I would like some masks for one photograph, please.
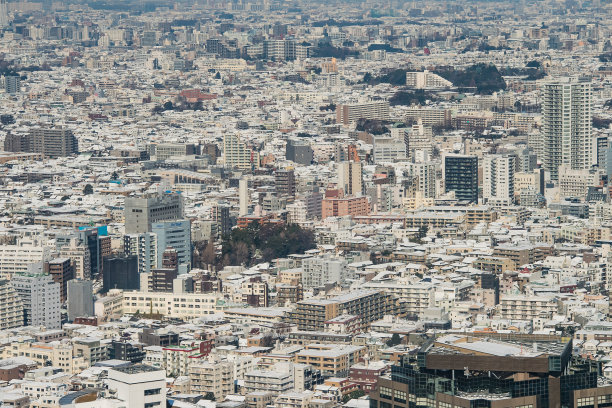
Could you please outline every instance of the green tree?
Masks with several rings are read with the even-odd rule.
[[[354,391],[353,391],[348,394],[344,395],[342,399],[342,402],[345,403],[351,400],[352,399],[356,399],[361,397],[365,395],[365,393],[363,390],[359,389]]]
[[[401,342],[401,338],[399,334],[398,333],[394,333],[391,338],[386,344],[390,347],[392,347],[400,344]]]
[[[93,186],[90,184],[86,184],[83,190],[83,194],[86,195],[88,195],[93,194],[94,190],[93,191]]]

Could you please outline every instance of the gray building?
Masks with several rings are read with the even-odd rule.
[[[302,165],[310,165],[314,159],[313,151],[308,142],[304,140],[294,139],[288,139],[286,146],[286,159]]]
[[[150,273],[153,269],[157,267],[157,235],[152,233],[143,233],[139,234],[126,234],[124,237],[124,241],[123,250],[126,255],[133,255],[137,256],[139,273]]]
[[[186,265],[189,270],[191,266],[191,226],[189,220],[177,220],[173,221],[163,221],[152,223],[152,232],[157,235],[157,264],[159,268],[162,264],[162,257],[165,250],[170,247],[177,251],[179,265]]]
[[[150,232],[152,223],[169,220],[176,220],[182,218],[183,211],[181,195],[174,193],[166,193],[141,197],[126,197],[124,205],[125,229],[125,234],[133,234]]]
[[[21,88],[21,80],[20,76],[15,75],[13,76],[6,76],[5,79],[5,89],[6,93],[11,94],[16,94],[20,92]]]
[[[78,317],[87,317],[95,315],[94,314],[93,281],[74,279],[69,281],[67,286],[68,298],[67,302],[68,310],[68,321],[73,321]]]

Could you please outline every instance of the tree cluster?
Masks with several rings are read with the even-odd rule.
[[[389,100],[390,105],[394,106],[401,105],[408,105],[408,106],[416,104],[421,105],[425,105],[427,100],[433,100],[435,99],[434,95],[421,89],[418,89],[413,91],[409,90],[405,90],[399,91],[392,96]]]
[[[506,83],[496,66],[492,64],[479,63],[464,69],[455,69],[452,67],[442,67],[435,70],[434,72],[453,83],[453,85],[459,88],[475,88],[479,94],[489,94],[506,89]]]
[[[390,132],[386,125],[387,123],[381,120],[365,119],[362,118],[358,120],[356,127],[356,131],[364,131],[369,133],[373,135],[380,135]]]
[[[302,254],[306,251],[316,247],[314,232],[294,224],[278,224],[253,222],[246,228],[235,228],[222,240],[222,249],[219,261],[220,266],[235,265],[251,266],[263,262],[268,262],[274,259],[285,257],[291,254]]]

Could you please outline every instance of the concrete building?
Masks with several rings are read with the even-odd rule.
[[[511,205],[514,201],[514,196],[515,192],[514,187],[515,182],[514,178],[516,163],[516,157],[509,155],[488,155],[483,160],[483,203],[487,203],[491,205]]]
[[[331,283],[340,283],[345,282],[348,277],[348,270],[346,261],[342,259],[338,259],[322,257],[310,257],[312,258],[307,258],[302,261],[302,284],[304,288],[313,288],[322,287],[326,284]]]
[[[138,260],[138,273],[150,273],[152,269],[157,268],[157,234],[146,232],[145,233],[133,234],[126,234],[123,238],[123,250],[126,255],[131,256],[136,256]]]
[[[62,304],[67,301],[67,287],[68,281],[74,279],[74,271],[70,259],[66,258],[57,258],[43,263],[43,272],[50,275],[56,283],[60,284],[60,300]]]
[[[405,141],[400,138],[381,136],[375,136],[373,140],[373,157],[375,163],[379,163],[392,162],[404,160],[407,158],[406,147]]]
[[[124,205],[125,231],[128,234],[133,234],[150,232],[152,224],[159,221],[174,220],[182,218],[183,212],[182,199],[180,194],[172,193],[167,193],[140,197],[126,197]]]
[[[338,164],[338,188],[343,189],[345,195],[350,195],[355,196],[363,194],[363,164],[359,161],[345,161]]]
[[[298,164],[305,165],[310,165],[312,162],[314,157],[313,154],[313,150],[308,142],[308,141],[297,139],[288,139],[286,146],[286,153],[285,158]]]
[[[239,136],[235,134],[225,134],[223,141],[224,151],[223,149],[225,167],[232,168],[236,168],[246,170],[259,167],[259,154],[243,142],[241,140]]]
[[[13,276],[11,281],[13,286],[23,303],[25,325],[30,326],[43,326],[48,330],[61,328],[61,318],[60,285],[54,281],[50,275],[46,274],[28,274],[24,273]]]
[[[15,245],[0,245],[0,276],[10,279],[16,273],[28,271],[28,265],[36,263],[41,263],[51,259],[51,249],[38,240],[22,238],[18,240]]]
[[[143,365],[132,365],[128,366],[108,370],[108,387],[118,399],[123,400],[130,407],[142,407],[146,408],[163,407],[166,405],[166,394],[165,371]]]
[[[163,221],[152,223],[151,230],[157,237],[157,265],[161,266],[164,252],[169,248],[176,250],[179,265],[185,265],[188,271],[191,267],[191,255],[192,251],[191,244],[191,227],[190,220]]]
[[[277,169],[275,172],[275,183],[276,191],[279,196],[283,196],[294,197],[296,192],[296,185],[295,174],[293,169]]]
[[[444,179],[446,192],[454,192],[457,199],[461,201],[466,201],[472,203],[478,203],[478,156],[456,155],[446,155],[444,161]]]
[[[542,112],[543,124],[542,128],[543,142],[543,163],[546,170],[550,171],[551,179],[556,182],[559,178],[559,167],[563,165],[575,170],[588,170],[593,163],[592,122],[592,94],[591,83],[573,78],[564,78],[544,84],[543,93]]]
[[[249,199],[248,180],[242,177],[239,181],[239,216],[244,216],[248,215]]]
[[[140,282],[138,270],[138,260],[136,256],[115,256],[113,257],[108,257],[104,259],[105,266],[103,272],[103,284],[102,293],[106,293],[112,289],[136,290],[140,288]]]
[[[356,122],[360,119],[383,120],[388,120],[390,110],[388,101],[376,101],[371,102],[348,104],[339,104],[336,109],[336,123],[346,125],[348,125]]]
[[[71,130],[64,128],[41,127],[31,128],[27,134],[10,134],[5,138],[4,147],[5,151],[40,153],[48,157],[54,158],[74,155],[78,153],[78,142]]]
[[[212,393],[216,400],[223,400],[229,394],[234,393],[233,363],[226,361],[198,361],[190,366],[189,372],[190,384],[190,392],[204,395],[208,393]]]
[[[24,314],[23,303],[21,298],[10,281],[3,279],[0,282],[0,316],[3,316],[0,320],[0,330],[10,329],[23,326],[25,322],[24,319]]]
[[[67,293],[68,321],[74,321],[75,318],[80,317],[87,317],[94,316],[94,308],[93,285],[92,281],[88,280],[73,279],[68,282],[67,289]]]

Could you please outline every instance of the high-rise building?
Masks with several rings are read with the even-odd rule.
[[[514,199],[514,193],[516,157],[511,155],[490,155],[483,158],[483,200],[485,203],[502,205],[510,205]]]
[[[87,317],[94,316],[94,309],[93,286],[92,281],[88,280],[73,279],[68,282],[67,289],[67,295],[68,321],[72,322],[76,317]]]
[[[249,197],[248,184],[248,180],[242,177],[239,181],[239,216],[243,216],[248,215]]]
[[[92,277],[91,270],[91,254],[89,249],[77,238],[70,239],[69,244],[61,247],[60,256],[70,259],[74,269],[74,277],[80,279],[88,280]]]
[[[16,94],[20,92],[21,88],[21,77],[17,75],[11,75],[5,77],[5,81],[4,81],[6,93],[11,94]],[[2,12],[2,5],[5,4],[4,0],[0,0],[3,3],[0,3],[0,15]],[[0,18],[1,20],[1,15]]]
[[[0,317],[0,330],[9,329],[24,326],[24,314],[23,303],[18,293],[10,281],[3,279],[0,282]]]
[[[296,189],[295,182],[295,175],[292,169],[279,169],[275,171],[275,185],[277,194],[281,196],[285,196],[294,197]]]
[[[42,273],[21,273],[13,276],[11,282],[21,299],[24,311],[24,321],[26,326],[43,326],[47,329],[61,329],[61,320],[60,285],[54,281],[50,275]]]
[[[444,162],[445,168],[444,167],[445,192],[453,191],[457,200],[473,203],[478,203],[478,156],[456,155],[447,155]]]
[[[241,140],[239,136],[235,134],[226,134],[224,137],[224,159],[225,167],[232,168],[237,168],[247,170],[259,167],[259,154],[243,142]]]
[[[74,279],[74,270],[71,262],[69,258],[56,258],[43,264],[43,272],[48,274],[52,277],[54,281],[60,285],[60,299],[63,304],[67,299],[67,287],[68,281]]]
[[[192,252],[191,243],[191,225],[189,220],[177,220],[175,221],[165,221],[157,222],[152,224],[152,230],[157,236],[157,263],[158,267],[162,266],[162,262],[164,253],[168,248],[172,248],[177,251],[179,265],[186,265],[189,270],[192,264],[191,259]]]
[[[363,193],[362,161],[346,161],[338,164],[338,187],[342,189],[346,195],[359,195]]]
[[[3,28],[9,26],[10,22],[9,21],[8,8],[6,0],[0,0],[0,28]]]
[[[124,237],[123,250],[126,255],[135,255],[138,259],[138,273],[149,273],[153,269],[157,267],[157,234],[146,232],[146,233],[134,234],[126,234]]]
[[[425,198],[436,198],[436,167],[438,167],[435,162],[418,162],[418,163],[409,163],[409,174],[414,177],[417,177],[418,183],[418,190],[422,193]]]
[[[543,123],[542,129],[543,139],[543,160],[544,168],[550,172],[551,180],[557,181],[559,177],[559,167],[563,165],[575,170],[588,170],[593,163],[592,122],[592,96],[591,83],[577,78],[566,78],[545,84],[543,91],[542,113]]]
[[[159,221],[174,220],[182,218],[183,211],[182,200],[180,194],[172,193],[159,194],[141,197],[126,197],[124,205],[125,221],[125,233],[130,234],[150,232],[152,224]]]
[[[153,269],[150,275],[148,289],[152,292],[172,292],[173,288],[173,282],[178,273],[178,252],[173,248],[169,247],[163,252],[162,261],[159,268]]]
[[[116,256],[114,257],[109,257],[104,259],[105,266],[103,270],[103,286],[102,293],[106,293],[111,289],[138,290],[140,286],[140,281],[138,271],[138,258],[135,256],[128,256],[124,257]]]

